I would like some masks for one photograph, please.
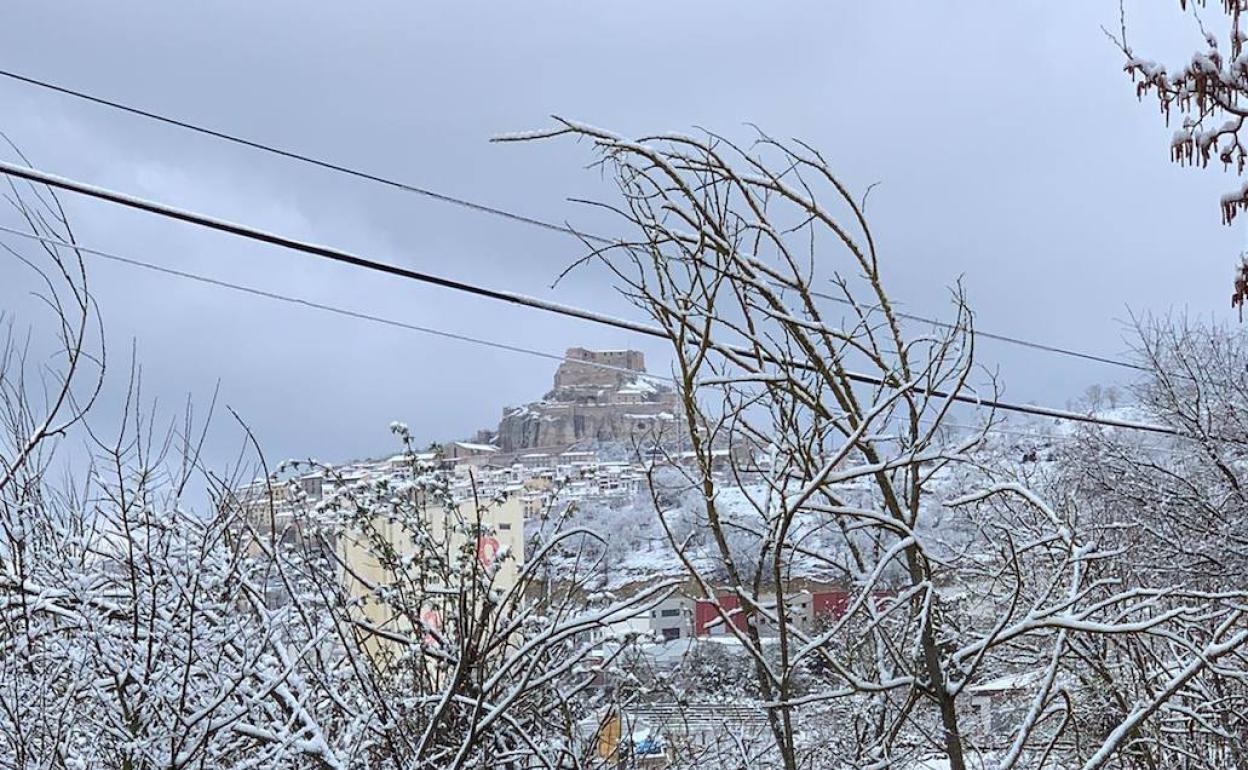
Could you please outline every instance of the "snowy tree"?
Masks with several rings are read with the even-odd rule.
[[[32,254],[4,246],[10,258],[33,274],[37,298],[48,312],[45,320],[55,332],[50,339],[41,339],[32,347],[31,335],[19,333],[14,316],[0,312],[4,335],[0,345],[0,443],[0,491],[19,496],[22,490],[35,490],[47,465],[49,451],[76,425],[98,396],[104,379],[105,360],[102,327],[89,287],[82,254],[43,242]],[[33,236],[73,244],[75,236],[62,205],[52,191],[33,188],[9,178],[6,199]]]
[[[559,118],[553,129],[503,138],[520,142],[568,135],[589,142],[618,185],[622,203],[610,206],[636,235],[593,248],[588,257],[611,270],[625,296],[650,317],[669,342],[692,458],[668,457],[700,502],[714,563],[696,559],[688,535],[669,527],[668,541],[702,596],[750,659],[778,767],[903,767],[937,751],[951,767],[1103,766],[1114,760],[1183,683],[1239,652],[1247,634],[1237,606],[1244,596],[1119,579],[1115,571],[1124,552],[1102,546],[1099,528],[1086,525],[1080,500],[1064,496],[1053,506],[982,446],[992,421],[969,433],[944,426],[957,395],[975,398],[969,384],[974,350],[972,315],[960,291],[952,293],[953,323],[932,333],[906,333],[885,289],[881,260],[862,205],[813,147],[759,135],[746,147],[718,135],[663,134],[635,139]],[[1140,659],[1131,674],[1156,683],[1145,699],[1105,713],[1095,732],[1072,742],[1076,724],[1070,686],[1085,664],[1080,648],[1122,639],[1172,644],[1164,671]],[[842,580],[846,604],[812,628],[788,586],[796,564],[814,563]],[[1009,694],[990,721],[975,705],[993,691]],[[819,683],[798,694],[797,681],[814,669]],[[662,516],[670,491],[653,498]]]
[[[1120,30],[1113,38],[1126,57],[1125,69],[1135,82],[1138,96],[1154,96],[1166,121],[1178,120],[1179,124],[1171,143],[1171,157],[1176,163],[1206,166],[1215,159],[1226,168],[1233,167],[1242,174],[1248,157],[1241,135],[1248,112],[1244,105],[1248,89],[1248,59],[1244,59],[1244,43],[1248,35],[1242,28],[1243,3],[1238,0],[1221,0],[1222,17],[1205,24],[1199,13],[1207,4],[1200,0],[1178,0],[1182,9],[1191,11],[1205,43],[1204,49],[1195,52],[1180,70],[1172,71],[1164,65],[1139,55],[1128,42],[1125,16]],[[1224,196],[1222,203],[1224,220],[1228,223],[1248,205],[1248,190]]]
[[[1243,27],[1243,15],[1248,6],[1240,0],[1221,0],[1215,5],[1214,18],[1202,17],[1207,7],[1205,0],[1179,0],[1180,9],[1191,12],[1205,45],[1178,68],[1172,69],[1140,53],[1129,42],[1125,10],[1119,32],[1109,34],[1125,57],[1125,70],[1135,83],[1138,97],[1154,97],[1166,122],[1178,124],[1171,140],[1171,158],[1177,164],[1207,167],[1213,160],[1242,176],[1248,159],[1244,138],[1245,121],[1248,117],[1248,56],[1244,48],[1248,33]],[[1223,223],[1230,224],[1239,213],[1248,208],[1248,182],[1238,190],[1225,194],[1221,200]],[[1248,297],[1248,261],[1238,265],[1231,305],[1241,308]]]
[[[1248,673],[1241,648],[1228,644],[1243,625],[1243,575],[1248,566],[1248,508],[1245,503],[1248,396],[1240,376],[1248,364],[1248,343],[1242,333],[1201,325],[1180,317],[1136,320],[1138,359],[1151,373],[1133,389],[1139,412],[1148,419],[1182,428],[1182,435],[1164,440],[1115,430],[1086,430],[1058,456],[1057,477],[1048,483],[1079,499],[1089,526],[1097,527],[1100,545],[1123,553],[1103,576],[1129,586],[1172,586],[1169,595],[1161,599],[1170,611],[1189,614],[1182,635],[1137,635],[1109,638],[1092,645],[1076,639],[1073,646],[1086,664],[1077,673],[1081,703],[1079,741],[1097,736],[1097,721],[1151,703],[1156,713],[1151,723],[1137,727],[1123,746],[1124,767],[1244,767],[1248,762],[1243,740],[1248,692]],[[1191,667],[1188,657],[1207,649],[1221,654],[1217,663],[1206,668]],[[1167,688],[1173,689],[1166,699],[1157,697]]]
[[[497,501],[452,496],[447,475],[426,467],[400,425],[404,448],[391,473],[364,481],[344,479],[336,469],[311,464],[333,480],[330,493],[314,500],[299,482],[309,463],[283,465],[244,485],[251,473],[206,468],[201,454],[208,420],[185,418],[158,429],[157,412],[143,400],[136,366],[121,396],[118,425],[104,426],[87,412],[103,380],[103,346],[85,272],[75,253],[51,247],[29,256],[13,251],[43,280],[45,306],[53,312],[57,367],[30,371],[22,344],[12,342],[0,362],[0,634],[0,768],[322,768],[597,767],[609,761],[596,750],[597,720],[612,708],[603,673],[633,641],[615,626],[645,613],[672,590],[670,580],[618,599],[593,589],[588,573],[543,585],[544,565],[557,546],[601,540],[589,530],[556,527],[537,551],[526,556],[482,548],[492,534],[483,515]],[[52,194],[37,190],[38,212],[14,191],[18,209],[41,235],[52,221],[56,240],[72,237]],[[48,472],[75,426],[87,450],[72,458],[70,482]],[[355,575],[344,550],[348,541],[377,569]]]
[[[356,480],[344,478],[337,468],[312,464],[333,490],[311,505],[296,507],[286,526],[312,545],[297,550],[327,554],[331,568],[314,565],[308,579],[318,584],[351,670],[351,688],[362,700],[350,706],[358,714],[368,714],[372,765],[411,767],[499,767],[572,766],[589,761],[594,744],[583,723],[587,716],[606,707],[598,687],[603,673],[628,646],[628,639],[607,639],[613,626],[648,612],[672,591],[673,581],[658,581],[619,600],[596,589],[597,569],[559,570],[557,580],[548,579],[547,559],[568,546],[590,563],[603,557],[602,536],[582,527],[553,527],[530,554],[483,551],[481,545],[497,533],[489,512],[503,500],[459,499],[451,493],[448,474],[421,459],[405,426],[395,425],[405,447],[392,473]],[[281,531],[272,536],[275,543],[291,539]],[[499,579],[507,568],[515,572],[510,580]]]
[[[536,553],[510,585],[497,585],[496,571],[508,554],[486,562],[477,547],[480,519],[452,515],[436,528],[420,510],[425,494],[451,505],[444,480],[425,471],[412,454],[411,475],[349,485],[307,508],[274,477],[258,487],[264,495],[240,497],[236,485],[209,476],[214,499],[210,512],[193,513],[180,495],[197,468],[172,436],[149,439],[143,413],[135,408],[115,441],[96,443],[95,464],[80,496],[64,494],[45,484],[20,506],[5,506],[6,548],[0,552],[3,622],[0,632],[0,751],[19,766],[80,767],[576,767],[596,764],[593,716],[609,707],[600,689],[601,672],[628,646],[628,640],[602,640],[612,624],[646,612],[671,589],[662,581],[623,599],[594,596],[573,582],[543,594],[532,589],[545,555]],[[340,544],[349,532],[381,567],[380,580],[346,573]],[[417,547],[399,546],[392,521],[425,538]],[[583,537],[583,531],[567,531],[554,540]]]
[[[0,363],[6,435],[0,462],[0,745],[0,756],[14,767],[236,767],[258,762],[280,766],[334,765],[300,688],[297,661],[325,630],[291,621],[291,612],[266,609],[258,589],[259,567],[246,559],[237,542],[238,514],[222,508],[205,517],[188,512],[181,502],[191,476],[198,475],[196,431],[189,419],[176,430],[154,433],[134,376],[122,402],[120,425],[107,432],[84,421],[102,382],[104,354],[95,311],[78,254],[50,245],[30,257],[14,253],[43,279],[45,305],[54,315],[59,367],[28,378],[23,356],[7,355]],[[66,240],[73,237],[54,197],[46,191],[17,195],[12,198],[35,232]],[[84,428],[92,461],[75,483],[54,483],[48,474],[56,453],[73,426]]]

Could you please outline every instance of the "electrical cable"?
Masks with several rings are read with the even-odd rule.
[[[241,146],[386,186],[471,210],[604,245],[619,242],[605,236],[584,232],[568,226],[532,217],[365,171],[182,120],[0,68],[0,75],[9,79]],[[976,336],[1027,348],[1139,371],[1147,371],[1147,367],[1131,362],[998,333],[976,330]],[[954,324],[900,311],[894,311],[898,317],[947,329],[954,329]],[[847,299],[812,289],[813,296],[846,305],[852,305]]]
[[[528,307],[667,340],[669,336],[662,328],[598,313],[578,307],[548,301],[515,292],[485,287],[470,282],[448,278],[377,261],[347,251],[305,241],[112,190],[20,165],[0,161],[0,173],[164,217],[353,266],[490,299]],[[1178,435],[1177,429],[1166,426],[1100,417],[1047,407],[1017,404],[913,385],[913,392],[988,408],[1165,434]],[[878,376],[846,371],[841,374],[848,380],[880,387],[896,387]],[[758,360],[757,353],[747,348],[724,346],[724,350],[740,356]],[[812,365],[798,362],[792,365],[810,369]]]

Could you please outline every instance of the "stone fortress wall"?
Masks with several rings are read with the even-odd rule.
[[[652,441],[671,431],[677,420],[678,406],[674,390],[646,376],[643,352],[632,350],[597,351],[576,347],[569,349],[554,376],[552,388],[541,401],[518,407],[505,407],[495,441],[504,452],[551,447],[565,447],[581,441],[616,442]]]

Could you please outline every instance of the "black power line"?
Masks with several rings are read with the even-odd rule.
[[[396,180],[267,144],[100,97],[45,81],[0,69],[0,76],[172,126],[210,137],[351,176],[475,211],[574,236],[582,235],[571,228],[548,222]]]
[[[0,76],[37,87],[224,141],[422,196],[468,209],[608,246],[618,241],[603,236],[579,231],[572,227],[524,215],[379,175],[207,127],[6,70],[0,69]],[[1027,348],[1139,371],[1148,371],[1147,367],[1127,361],[997,333],[977,330],[977,336]],[[951,323],[903,312],[895,312],[898,317],[947,329],[955,328]],[[852,304],[844,298],[818,291],[811,291],[812,295],[841,304]]]
[[[0,232],[35,241],[57,248],[61,248],[169,276],[349,318],[480,346],[560,362],[568,362],[678,386],[677,381],[671,377],[642,372],[599,362],[572,358],[562,355],[398,320],[223,280],[187,271],[167,267],[98,249],[0,225]],[[1042,441],[1078,441],[1077,435],[1046,434],[997,426],[978,426],[961,424],[943,420],[940,424],[948,428],[1030,438]],[[1150,451],[1174,453],[1179,450],[1152,447]]]
[[[491,288],[376,261],[350,252],[285,236],[77,181],[24,166],[0,161],[0,173],[164,217],[357,267],[486,298],[541,310],[666,340],[668,336],[662,328],[598,313],[578,307],[548,301],[515,292]],[[1058,419],[1175,435],[1179,432],[1171,427],[1081,414],[1065,410],[985,399],[914,385],[913,392],[988,408],[1051,417]],[[879,377],[846,371],[843,376],[852,381],[879,387],[897,387]],[[758,354],[746,348],[724,347],[731,353],[760,361]]]
[[[110,252],[0,225],[0,232],[35,241],[57,248],[62,248],[142,269],[273,300],[356,319],[495,349],[561,362],[573,362],[596,368],[674,384],[674,378],[641,372],[600,362],[568,358],[567,356],[406,322],[270,291],[177,269],[159,265]]]

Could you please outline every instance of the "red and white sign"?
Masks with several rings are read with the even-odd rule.
[[[421,621],[426,630],[422,639],[426,645],[432,645],[437,644],[432,632],[440,631],[442,626],[442,620],[440,612],[436,609],[432,608],[428,608],[421,613]]]
[[[479,561],[482,566],[488,569],[494,562],[500,549],[500,544],[498,540],[491,536],[483,536],[479,538],[477,552]]]

